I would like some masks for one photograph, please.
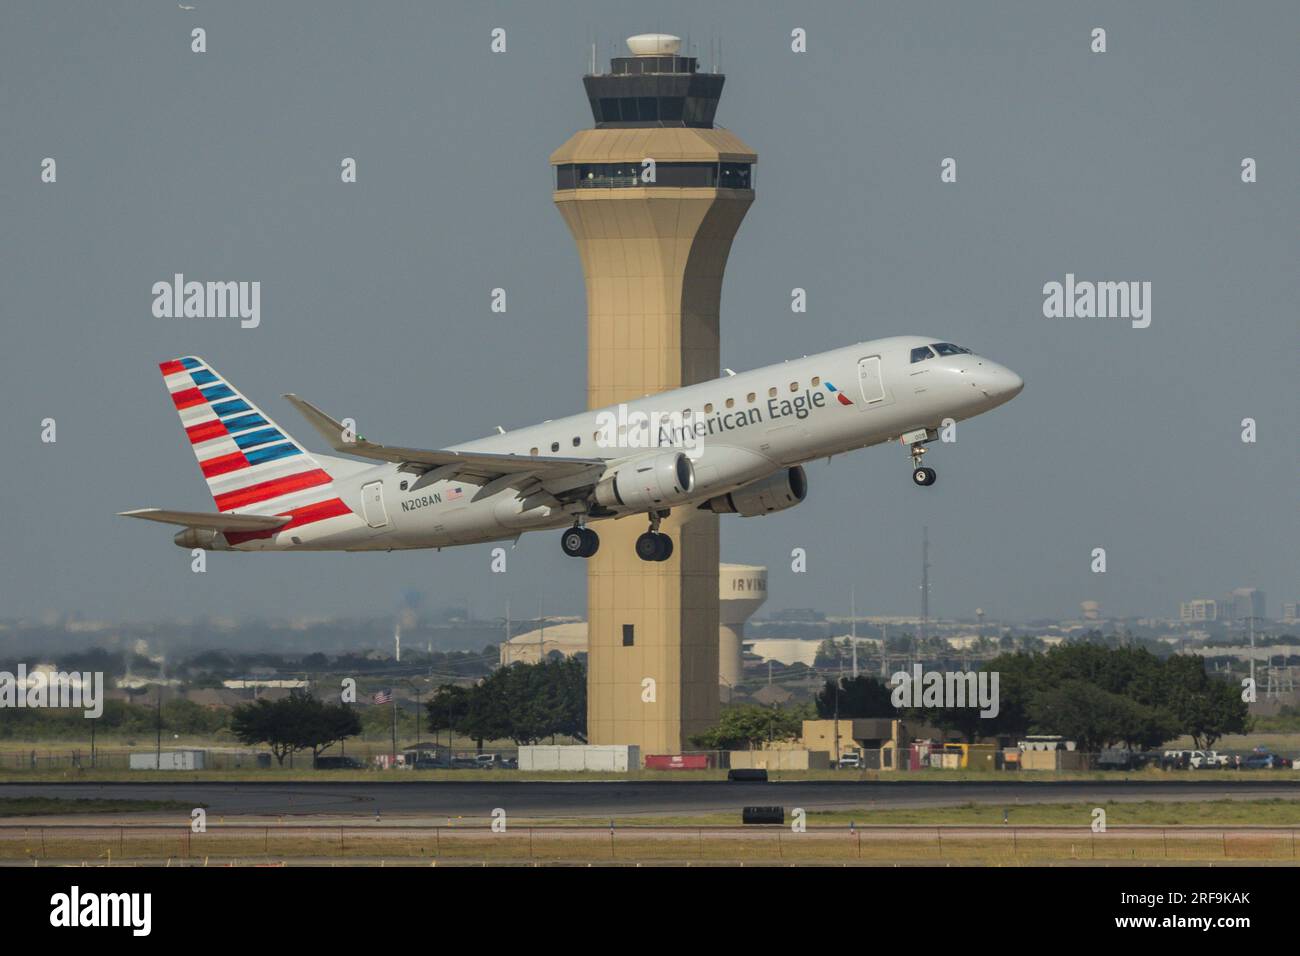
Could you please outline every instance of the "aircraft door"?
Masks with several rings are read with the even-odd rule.
[[[373,481],[362,486],[362,505],[365,519],[370,528],[381,528],[387,526],[389,522],[383,498],[383,481]]]
[[[870,356],[859,360],[858,367],[858,377],[861,395],[866,408],[885,403],[886,394],[881,375],[881,361],[880,356]]]

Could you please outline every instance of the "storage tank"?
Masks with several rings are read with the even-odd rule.
[[[723,696],[728,700],[742,678],[742,648],[744,624],[767,598],[767,567],[737,564],[721,564],[719,571],[720,626],[719,631],[719,682],[726,690]]]

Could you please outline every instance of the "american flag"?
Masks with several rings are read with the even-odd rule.
[[[449,488],[445,493],[445,497],[448,501],[460,499],[463,495],[462,487],[457,487]]]
[[[381,690],[373,695],[373,702],[378,705],[387,704],[393,702],[393,696],[391,688]]]

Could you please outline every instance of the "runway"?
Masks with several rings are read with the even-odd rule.
[[[1286,779],[1241,781],[1226,780],[1004,781],[916,782],[839,781],[747,783],[719,781],[538,782],[520,781],[269,782],[25,783],[0,783],[0,798],[38,797],[75,799],[174,800],[208,808],[209,815],[248,818],[287,817],[336,820],[395,816],[414,821],[458,817],[487,817],[498,806],[513,815],[540,819],[644,815],[649,823],[656,816],[735,812],[746,805],[777,805],[819,810],[880,809],[951,806],[972,803],[1005,806],[1020,804],[1125,801],[1175,802],[1232,799],[1300,799],[1300,779]]]

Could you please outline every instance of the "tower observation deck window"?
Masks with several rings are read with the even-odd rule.
[[[598,163],[564,164],[555,167],[555,189],[560,190],[590,188],[609,188],[658,187],[752,189],[754,180],[752,165],[747,163],[662,162],[655,164],[653,182],[642,181],[642,166],[640,162]]]

